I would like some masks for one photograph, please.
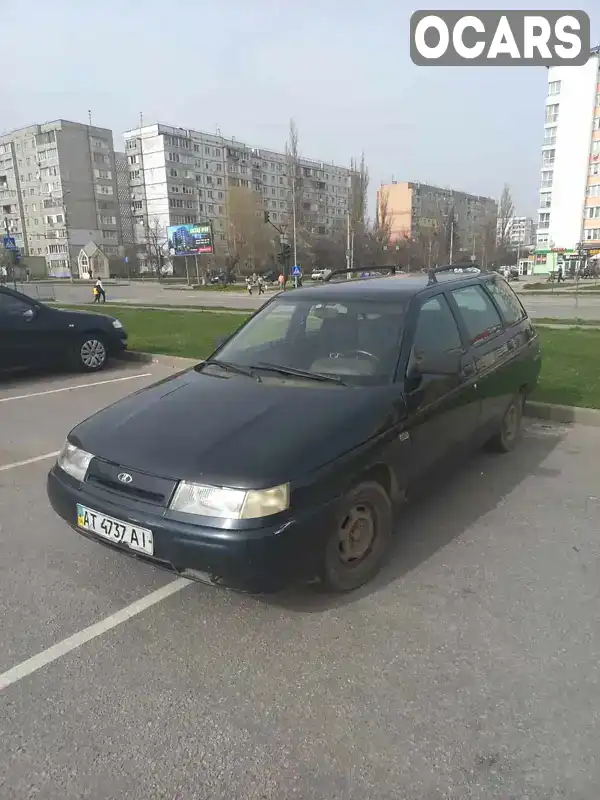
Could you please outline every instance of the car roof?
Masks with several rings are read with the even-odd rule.
[[[431,280],[427,274],[404,274],[389,276],[383,276],[341,281],[332,281],[316,286],[309,286],[294,290],[295,298],[300,291],[302,299],[315,300],[342,299],[346,300],[359,299],[369,299],[384,302],[405,301],[418,294],[428,289],[432,289],[441,284],[463,285],[477,283],[492,277],[490,273],[467,273],[441,272],[436,274],[436,280]]]

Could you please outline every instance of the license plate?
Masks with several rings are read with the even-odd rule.
[[[151,530],[135,526],[125,522],[105,515],[77,503],[77,524],[79,528],[93,533],[114,543],[125,545],[131,549],[152,556],[154,551],[153,542],[153,535]]]

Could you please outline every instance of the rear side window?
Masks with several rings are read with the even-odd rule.
[[[451,294],[458,306],[464,320],[472,345],[484,341],[503,327],[503,323],[497,311],[489,297],[479,284],[452,290]]]
[[[525,318],[525,312],[519,300],[514,292],[506,282],[501,280],[494,280],[487,283],[486,287],[493,297],[509,325],[520,321]]]

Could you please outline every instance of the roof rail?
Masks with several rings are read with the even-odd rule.
[[[457,264],[438,266],[428,270],[429,283],[437,283],[437,274],[448,272],[452,272],[463,273],[475,269],[482,273],[483,269],[473,262],[470,262],[462,264]]]
[[[344,275],[349,276],[356,274],[360,276],[363,273],[371,273],[376,270],[382,270],[386,272],[383,274],[367,274],[363,279],[377,278],[386,277],[391,275],[395,275],[397,271],[397,267],[393,266],[363,266],[350,269],[341,269],[331,271],[327,270],[328,274],[323,278],[323,282],[329,282],[333,276]],[[353,279],[349,277],[348,280]]]

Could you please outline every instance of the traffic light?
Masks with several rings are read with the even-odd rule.
[[[264,222],[269,224],[270,220],[269,212],[265,210],[264,213]]]
[[[280,254],[280,263],[284,264],[289,261],[291,254],[291,246],[288,244],[283,244]]]

